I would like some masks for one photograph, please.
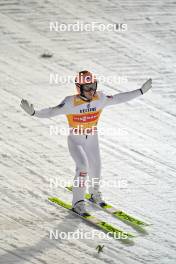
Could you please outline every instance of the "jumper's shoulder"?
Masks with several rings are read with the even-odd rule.
[[[70,104],[72,100],[73,96],[66,96],[57,106],[59,108],[63,108],[61,107],[66,106],[70,105]]]
[[[98,94],[99,100],[101,100],[102,102],[106,101],[107,95],[102,91],[97,91],[97,96]]]
[[[76,96],[74,95],[68,95],[70,96],[66,96],[65,99],[65,100],[69,100],[67,101],[71,100]]]

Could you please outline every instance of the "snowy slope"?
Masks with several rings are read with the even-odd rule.
[[[0,107],[1,128],[0,133],[0,181],[1,185],[0,199],[0,264],[21,263],[49,264],[62,263],[128,263],[132,264],[143,263],[173,264],[176,260],[175,210],[176,164],[176,131],[175,112],[176,95],[175,91],[176,75],[176,60],[175,51],[176,33],[175,29],[176,17],[176,3],[170,0],[156,1],[118,0],[90,1],[36,0],[30,1],[0,0],[0,82],[1,86]],[[68,152],[66,136],[50,136],[49,125],[58,125],[59,128],[66,127],[66,119],[62,116],[46,120],[31,118],[22,111],[19,106],[22,97],[32,101],[37,109],[56,104],[66,96],[74,92],[74,84],[49,85],[49,75],[54,72],[60,75],[73,75],[81,69],[89,69],[96,74],[126,76],[128,80],[128,84],[101,84],[99,88],[111,94],[136,89],[149,77],[153,78],[153,90],[143,97],[126,104],[110,107],[102,114],[100,125],[106,128],[113,126],[124,133],[113,137],[108,135],[100,137],[101,154],[103,163],[102,172],[103,178],[107,181],[115,179],[126,181],[127,188],[102,188],[105,198],[114,205],[153,224],[149,229],[148,235],[142,235],[123,223],[98,210],[90,208],[96,215],[109,222],[137,235],[134,245],[128,246],[112,239],[101,239],[97,235],[93,241],[88,239],[70,240],[51,240],[48,233],[52,230],[71,232],[82,230],[86,232],[93,232],[94,228],[61,208],[49,205],[46,198],[50,195],[57,195],[71,202],[71,195],[60,187],[51,189],[49,184],[51,179],[55,177],[72,181],[74,174],[74,164]],[[49,21],[56,21],[63,23],[75,23],[79,20],[87,23],[93,21],[101,23],[126,23],[129,29],[124,32],[49,32]],[[39,56],[46,50],[53,53],[53,57],[47,60]],[[95,249],[98,244],[105,245],[104,252],[98,256]]]

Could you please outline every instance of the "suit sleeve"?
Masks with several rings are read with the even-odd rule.
[[[117,104],[123,103],[131,100],[141,95],[142,95],[141,90],[139,89],[135,90],[129,92],[119,93],[112,96],[104,95],[104,107]]]
[[[69,113],[69,103],[66,97],[59,105],[52,107],[45,108],[37,111],[35,109],[34,115],[35,117],[42,118],[48,118],[53,117],[58,115],[67,114]]]

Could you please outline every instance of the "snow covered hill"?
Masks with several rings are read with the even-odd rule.
[[[0,120],[1,124],[0,139],[0,263],[5,264],[26,263],[45,264],[65,263],[98,264],[108,263],[119,264],[140,264],[174,264],[176,260],[176,194],[176,105],[176,58],[175,54],[176,32],[176,3],[172,0],[155,1],[119,0],[90,1],[36,0],[30,1],[0,0]],[[142,219],[153,224],[145,235],[138,232],[132,228],[97,209],[90,207],[91,211],[99,217],[137,235],[133,245],[127,245],[113,239],[100,239],[98,229],[94,239],[50,239],[50,231],[75,232],[80,230],[84,233],[94,232],[95,228],[61,208],[50,205],[47,200],[48,196],[57,195],[67,201],[71,201],[71,194],[60,187],[50,188],[50,179],[73,181],[74,173],[74,164],[68,152],[66,135],[50,135],[50,125],[56,125],[60,128],[67,127],[65,116],[48,119],[31,118],[19,108],[21,98],[27,98],[37,109],[58,104],[67,95],[74,94],[74,83],[49,84],[50,74],[56,73],[60,76],[75,75],[79,70],[89,69],[97,75],[125,77],[128,83],[100,83],[99,88],[111,94],[138,88],[150,76],[153,80],[153,89],[144,96],[125,104],[109,107],[102,115],[100,125],[105,128],[114,127],[120,132],[116,136],[104,135],[100,137],[100,142],[102,161],[102,175],[105,182],[116,180],[126,183],[122,188],[102,186],[102,190],[107,201]],[[51,31],[49,26],[51,21],[66,24],[79,22],[86,23],[96,22],[105,24],[112,23],[123,23],[127,25],[127,31],[61,32]],[[98,255],[96,249],[97,244],[105,246],[103,252]],[[42,53],[54,54],[49,58],[42,58]]]

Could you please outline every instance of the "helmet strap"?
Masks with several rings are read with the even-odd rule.
[[[88,102],[91,101],[91,100],[84,96],[80,94],[79,97],[83,100]]]
[[[84,92],[82,88],[80,86],[80,96],[83,100],[88,101],[89,101],[91,100],[87,98],[84,94]],[[93,97],[96,93],[96,90],[93,95]]]

